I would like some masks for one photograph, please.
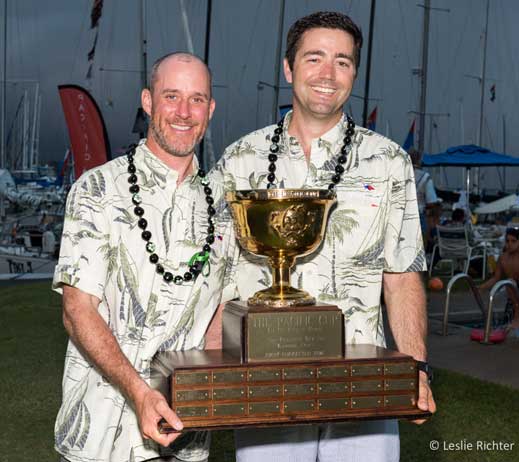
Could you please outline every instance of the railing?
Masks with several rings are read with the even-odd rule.
[[[448,334],[448,320],[450,300],[450,294],[454,284],[461,280],[465,279],[467,280],[478,305],[481,310],[484,319],[485,314],[485,310],[484,305],[479,292],[472,278],[468,274],[464,273],[460,273],[451,278],[448,283],[447,288],[447,292],[445,304],[444,309],[442,330],[440,335],[447,336]]]
[[[480,343],[487,344],[492,344],[489,340],[492,324],[492,316],[494,297],[503,287],[510,286],[517,290],[517,285],[515,281],[511,279],[505,279],[497,282],[492,288],[490,292],[488,309],[485,327],[484,338]]]

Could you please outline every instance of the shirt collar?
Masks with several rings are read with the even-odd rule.
[[[326,142],[335,147],[342,144],[347,125],[347,120],[344,112],[337,124],[318,138],[312,141],[312,149],[317,142],[318,147],[322,141]],[[285,116],[283,127],[283,137],[285,148],[289,148],[295,145],[300,145],[295,137],[289,135],[288,128],[292,117],[293,111],[291,110]]]
[[[347,123],[346,118],[344,114],[342,114],[341,118],[338,123],[320,137],[317,141],[322,140],[327,142],[333,145],[342,144]]]
[[[168,184],[172,184],[176,186],[178,179],[178,172],[167,165],[152,152],[146,144],[146,138],[140,140],[139,144],[137,148],[135,158],[143,172],[149,176],[149,180],[158,185],[160,184],[164,187]],[[190,169],[191,173],[186,176],[183,182],[193,184],[198,176],[199,164],[196,154],[193,158]]]

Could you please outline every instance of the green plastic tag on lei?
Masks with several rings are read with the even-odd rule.
[[[205,251],[206,252],[198,252],[193,255],[190,259],[188,263],[190,267],[196,263],[200,263],[202,264],[201,273],[204,277],[207,277],[210,273],[210,265],[209,256],[210,258],[209,252]]]

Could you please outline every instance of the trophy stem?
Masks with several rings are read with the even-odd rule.
[[[248,304],[253,305],[269,306],[275,308],[281,308],[289,306],[296,306],[313,305],[316,303],[315,298],[305,291],[294,288],[290,285],[290,271],[295,262],[295,256],[281,253],[269,256],[269,263],[272,269],[272,276],[273,282],[271,287],[255,293],[252,297],[248,299]]]
[[[290,271],[295,262],[295,257],[291,256],[283,255],[278,255],[269,258],[269,262],[271,266],[272,270],[272,287],[279,291],[280,295],[284,293],[286,289],[290,288]]]

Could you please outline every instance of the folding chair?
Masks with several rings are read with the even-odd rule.
[[[454,274],[455,267],[464,261],[463,272],[467,274],[471,260],[478,258],[483,258],[482,273],[483,280],[486,275],[486,247],[478,245],[471,245],[471,241],[468,227],[463,225],[459,226],[452,225],[436,226],[438,242],[434,246],[431,258],[431,263],[429,267],[429,276],[431,276],[436,252],[439,252],[440,259],[437,263],[443,260],[450,262],[451,274],[451,278]]]

